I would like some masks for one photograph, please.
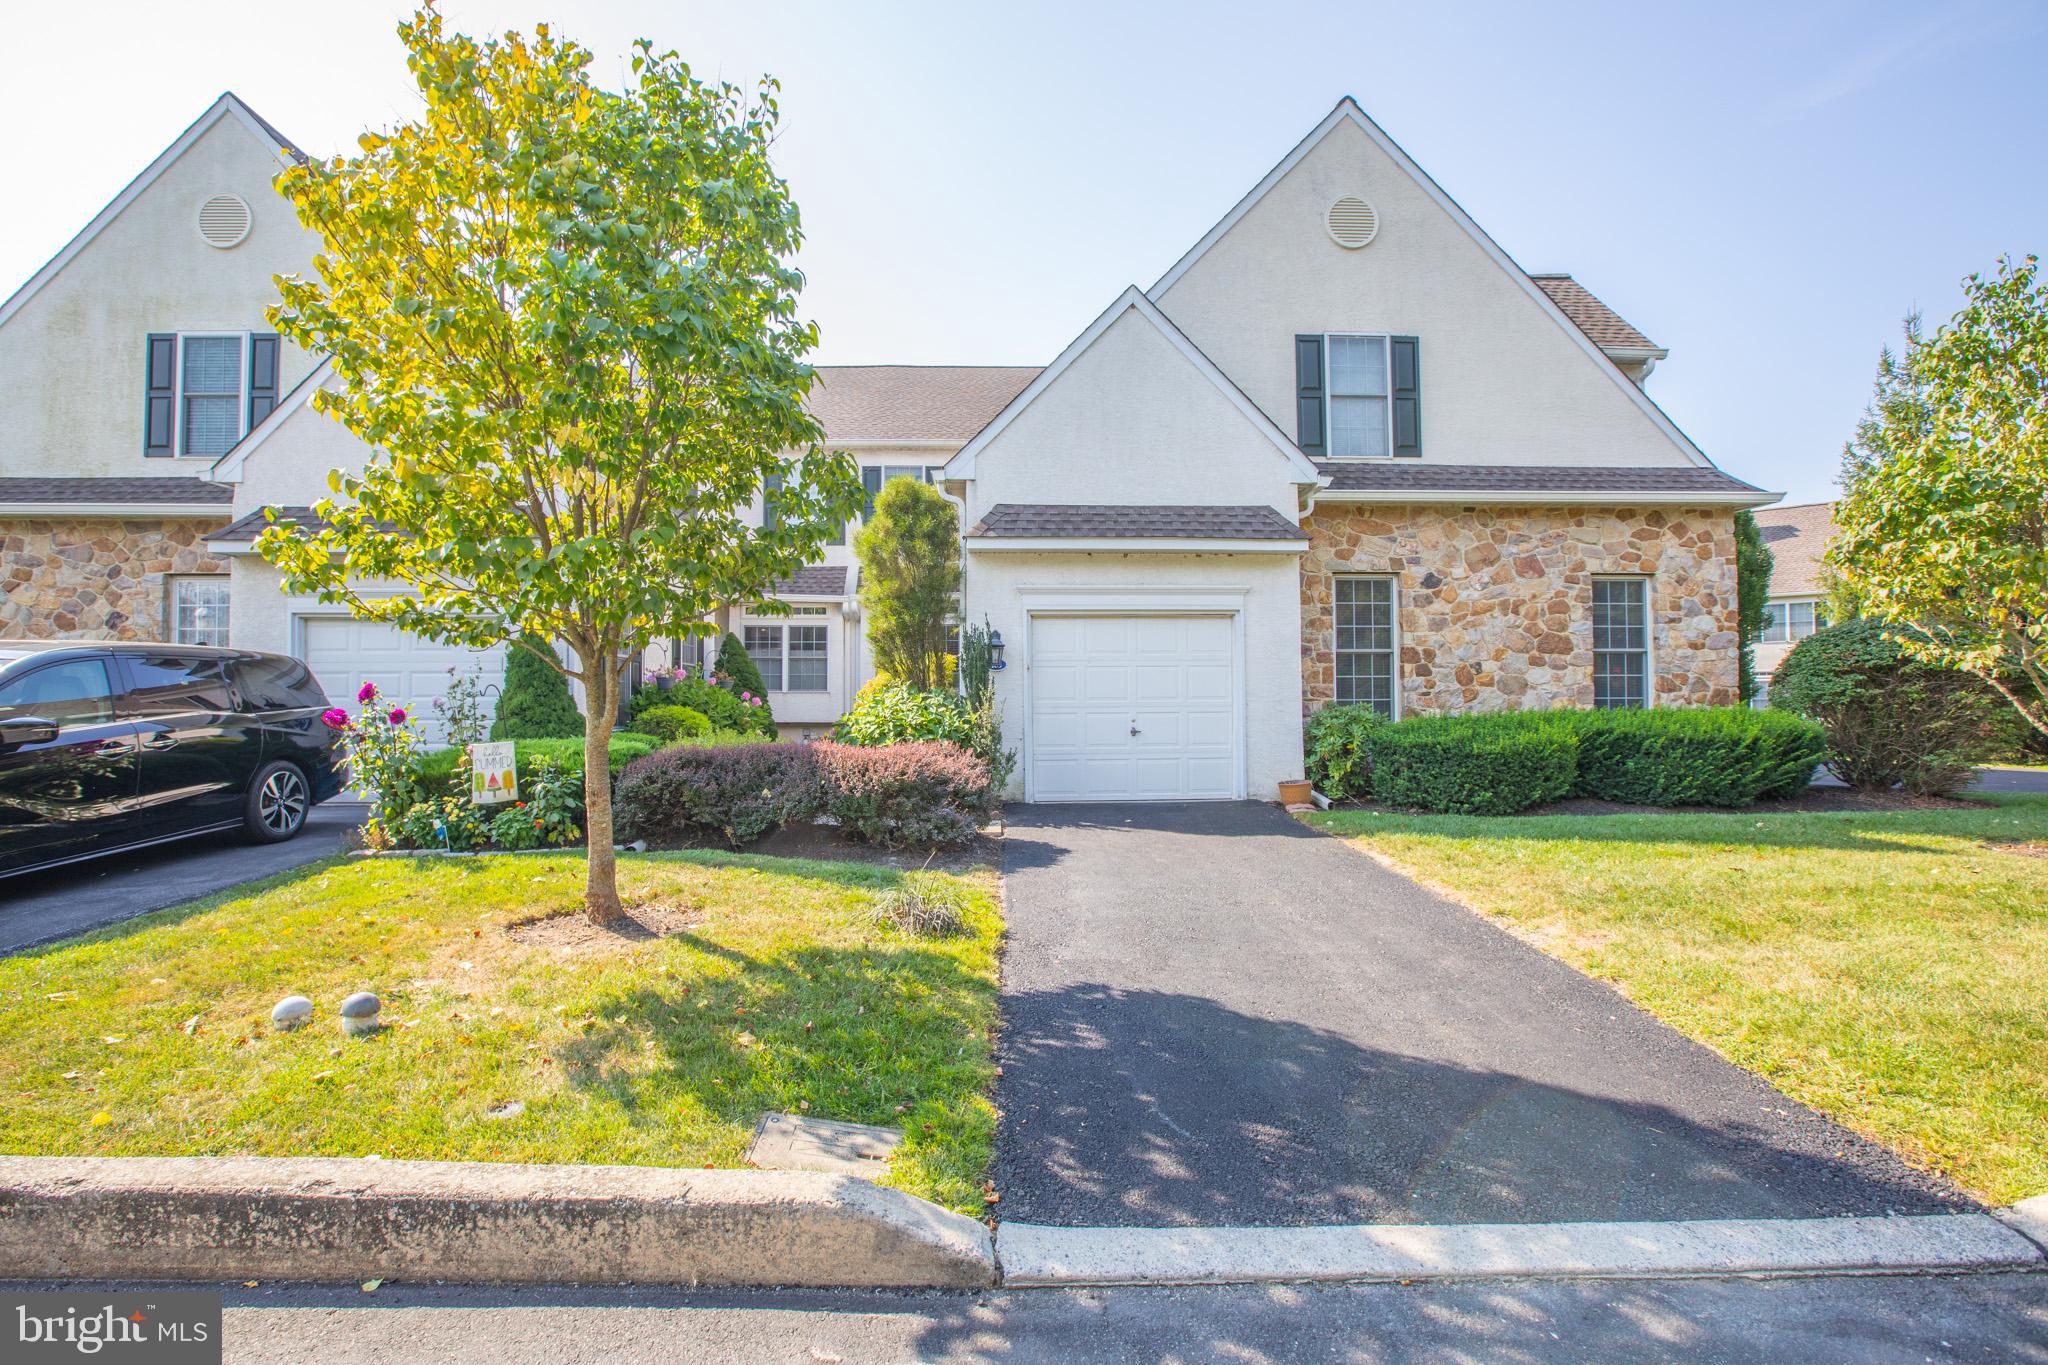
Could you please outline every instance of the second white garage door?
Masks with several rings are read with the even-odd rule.
[[[1035,616],[1030,624],[1030,791],[1036,801],[1226,799],[1238,795],[1236,630],[1233,618],[1222,616]]]
[[[357,693],[364,682],[374,682],[387,702],[406,705],[417,716],[422,733],[431,745],[445,744],[445,731],[431,703],[444,694],[457,672],[474,675],[483,688],[486,722],[491,716],[504,674],[504,648],[480,651],[434,643],[385,624],[345,618],[310,617],[303,620],[302,656],[335,705],[355,711]]]

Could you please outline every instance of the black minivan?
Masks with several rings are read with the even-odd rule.
[[[205,833],[239,829],[258,842],[279,842],[300,832],[313,805],[337,795],[344,785],[336,734],[321,718],[329,703],[318,681],[299,659],[225,648],[160,644],[0,641],[0,876]]]

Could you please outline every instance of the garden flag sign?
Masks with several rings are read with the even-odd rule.
[[[472,743],[469,747],[471,766],[471,796],[473,803],[482,805],[499,804],[517,799],[515,760],[515,744],[510,741]]]

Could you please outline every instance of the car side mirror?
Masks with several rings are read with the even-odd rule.
[[[25,745],[46,743],[56,740],[59,726],[51,720],[33,716],[21,716],[0,720],[0,752],[10,751]]]

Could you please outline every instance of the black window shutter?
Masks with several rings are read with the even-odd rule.
[[[145,456],[168,457],[175,454],[175,378],[177,343],[175,334],[148,334],[146,347]]]
[[[1410,335],[1390,337],[1392,372],[1391,392],[1393,415],[1393,455],[1400,457],[1419,457],[1422,453],[1420,433],[1419,397],[1419,339]]]
[[[863,521],[871,521],[874,515],[876,500],[881,490],[883,479],[883,469],[878,466],[868,466],[861,469],[862,481],[866,496]]]
[[[1320,335],[1298,335],[1295,339],[1295,363],[1297,374],[1298,445],[1305,455],[1319,456],[1325,453],[1326,404],[1324,374],[1324,338]]]
[[[763,487],[763,504],[762,525],[764,529],[773,528],[777,523],[776,495],[783,485],[783,476],[779,473],[772,473],[765,477]]]
[[[277,334],[259,333],[251,335],[250,372],[247,430],[253,430],[276,406],[279,394],[279,372],[280,342]]]

